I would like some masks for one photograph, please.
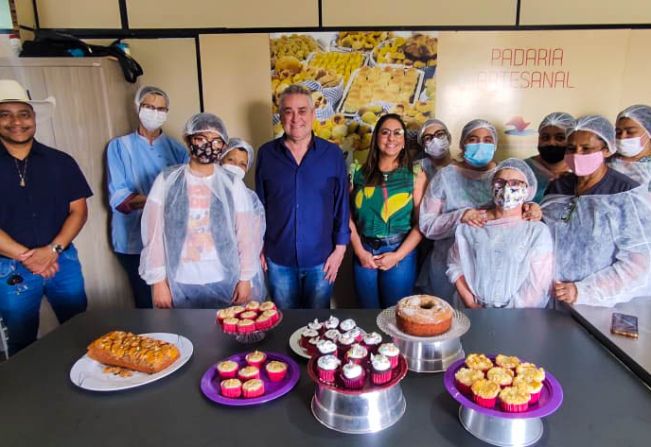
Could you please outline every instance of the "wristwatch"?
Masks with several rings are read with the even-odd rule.
[[[52,249],[52,251],[58,254],[60,254],[64,251],[64,247],[62,245],[58,244],[50,244],[50,246]]]

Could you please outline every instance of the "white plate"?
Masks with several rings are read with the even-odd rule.
[[[303,358],[310,359],[311,357],[307,352],[307,350],[302,347],[300,343],[302,330],[305,330],[306,326],[298,328],[294,333],[292,333],[289,339],[289,345],[293,352]]]
[[[189,339],[178,334],[166,333],[146,333],[141,335],[168,342],[173,344],[180,350],[180,357],[171,365],[165,369],[155,374],[148,374],[134,371],[133,375],[129,377],[120,377],[103,371],[105,365],[92,359],[86,355],[80,358],[73,366],[70,372],[70,380],[79,387],[88,390],[105,392],[123,390],[145,385],[163,378],[173,373],[186,363],[191,358],[193,351],[193,345]]]

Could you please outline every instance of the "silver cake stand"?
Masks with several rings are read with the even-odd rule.
[[[376,322],[379,328],[393,339],[394,344],[398,346],[401,352],[405,356],[409,370],[420,373],[432,373],[443,372],[454,362],[465,357],[460,338],[470,329],[470,322],[466,315],[458,310],[454,310],[451,328],[446,333],[432,337],[419,337],[406,334],[398,329],[395,314],[395,305],[382,311],[377,317]]]

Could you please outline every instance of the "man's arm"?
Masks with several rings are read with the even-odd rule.
[[[4,231],[0,228],[0,255],[13,259],[19,260],[20,256],[28,251],[28,248],[14,240]]]

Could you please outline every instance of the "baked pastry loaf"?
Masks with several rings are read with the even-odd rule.
[[[166,368],[180,357],[180,352],[176,346],[167,342],[122,331],[112,331],[93,341],[87,348],[87,356],[103,364],[122,367],[150,374],[156,373]]]
[[[398,328],[406,334],[417,336],[435,336],[444,333],[450,329],[453,316],[453,309],[448,303],[441,299],[433,296],[425,295],[415,295],[401,299],[397,304],[396,309],[396,320]]]

